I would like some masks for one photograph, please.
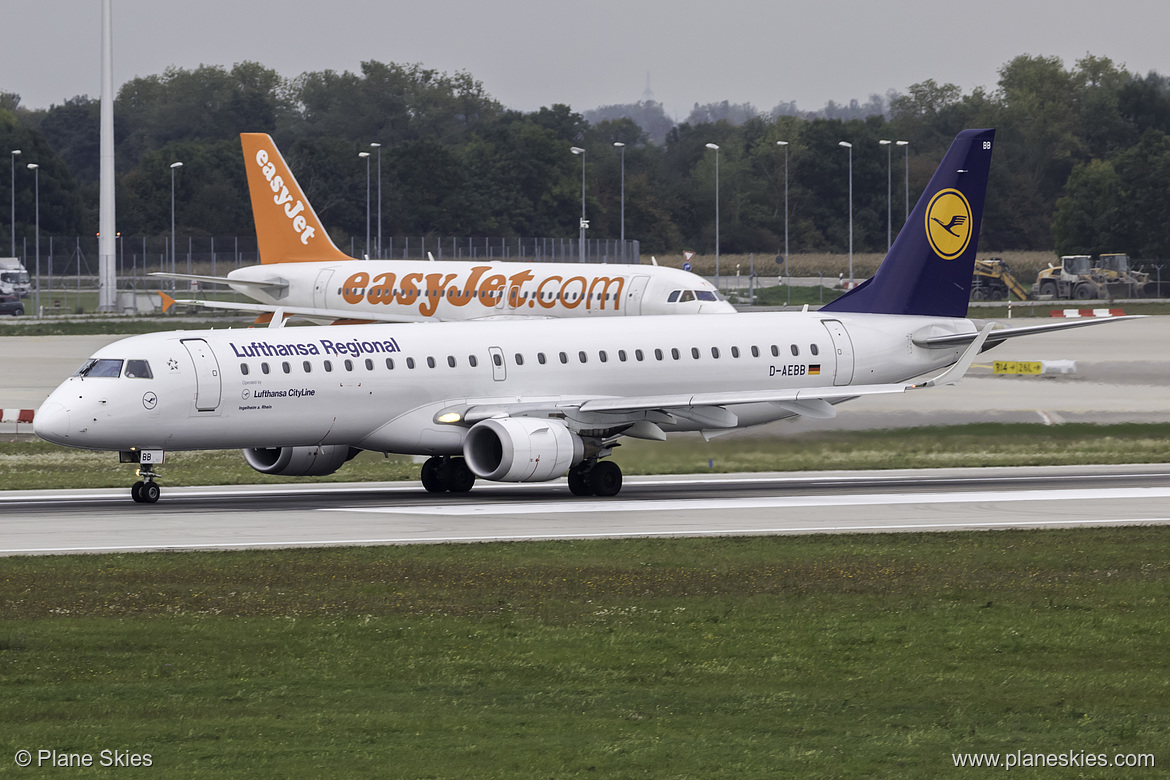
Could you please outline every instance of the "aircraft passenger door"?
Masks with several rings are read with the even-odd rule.
[[[501,348],[497,347],[489,347],[489,357],[491,362],[493,378],[496,381],[502,381],[506,379],[506,366],[503,352]]]
[[[854,370],[854,355],[851,340],[846,330],[841,322],[836,320],[821,320],[828,331],[834,346],[835,364],[834,386],[848,385],[852,381]]]
[[[195,405],[197,411],[215,411],[220,403],[222,391],[222,384],[220,370],[216,359],[207,342],[202,339],[183,339],[181,342],[190,355],[195,365],[196,383]]]
[[[314,308],[326,308],[326,297],[329,283],[332,273],[332,269],[326,269],[320,271],[314,285],[313,298],[312,304]]]
[[[623,303],[624,309],[624,314],[628,316],[639,315],[641,311],[642,300],[649,281],[650,276],[636,276],[631,279],[629,283],[629,287]]]

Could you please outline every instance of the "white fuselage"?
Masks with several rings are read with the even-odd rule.
[[[734,313],[734,308],[720,297],[715,287],[701,277],[677,269],[660,266],[553,263],[375,260],[331,262],[293,262],[246,267],[229,272],[228,280],[280,283],[280,288],[262,289],[238,284],[232,288],[265,304],[301,309],[314,309],[345,312],[356,319],[372,315],[404,321],[452,321],[498,317],[597,317],[656,314]]]
[[[334,444],[396,453],[458,454],[468,428],[436,421],[437,415],[452,407],[501,408],[501,416],[523,414],[526,405],[564,407],[564,423],[576,432],[608,427],[606,415],[578,410],[584,401],[736,391],[745,393],[786,388],[829,388],[899,382],[955,362],[963,348],[927,349],[914,345],[914,334],[974,332],[973,323],[964,319],[862,314],[766,313],[719,317],[693,316],[598,320],[585,327],[577,320],[301,327],[156,333],[125,338],[94,354],[111,376],[73,376],[52,393],[36,415],[36,433],[49,441],[75,447],[106,450],[154,449],[171,450],[300,446]],[[728,404],[715,421],[701,408],[654,418],[664,432],[753,426],[793,415],[792,408],[767,402]]]

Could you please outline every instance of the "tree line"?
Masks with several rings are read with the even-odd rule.
[[[618,238],[624,180],[626,238],[641,240],[643,252],[714,251],[717,151],[721,252],[781,253],[785,244],[785,187],[790,251],[845,251],[848,245],[850,158],[841,141],[852,143],[853,239],[856,251],[884,251],[889,217],[895,235],[904,218],[907,191],[911,208],[955,134],[966,127],[996,127],[997,140],[982,235],[985,250],[1027,249],[1074,253],[1126,251],[1138,258],[1170,257],[1170,85],[1170,79],[1154,72],[1139,76],[1105,58],[1088,55],[1067,69],[1059,58],[1022,55],[1002,66],[996,87],[964,93],[957,87],[928,80],[866,104],[803,115],[786,103],[763,115],[748,106],[698,105],[688,121],[674,126],[654,101],[598,109],[586,116],[560,104],[525,113],[504,108],[469,72],[446,74],[417,65],[364,62],[359,73],[322,71],[287,79],[257,63],[169,70],[125,83],[114,101],[118,228],[123,235],[170,235],[171,163],[184,162],[175,172],[175,218],[181,236],[247,235],[254,231],[238,136],[241,131],[271,133],[339,245],[366,231],[367,164],[375,190],[381,166],[383,231],[386,235],[577,236],[583,163],[569,148],[583,147],[589,238]],[[33,236],[35,186],[26,163],[38,163],[42,235],[94,235],[98,222],[99,100],[79,96],[47,109],[25,110],[16,94],[0,93],[0,138],[6,150],[21,149],[16,163],[16,241]],[[10,202],[9,177],[0,176],[0,204]],[[9,220],[0,220],[0,251],[9,245]]]

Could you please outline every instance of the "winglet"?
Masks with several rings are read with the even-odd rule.
[[[160,291],[158,292],[162,301],[162,311],[164,314],[169,312],[176,302],[175,299],[164,292]]]
[[[335,246],[270,136],[262,133],[241,133],[241,139],[261,262],[265,264],[289,262],[353,260]]]
[[[916,389],[955,384],[962,378],[982,349],[984,344],[994,327],[996,323],[987,323],[978,335],[962,354],[958,361],[941,374],[924,382],[911,385],[909,389]]]

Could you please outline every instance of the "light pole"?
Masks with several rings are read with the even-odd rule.
[[[39,240],[40,236],[39,225],[39,168],[38,164],[30,163],[27,168],[34,171],[35,177],[35,250],[36,264],[35,268],[36,276],[36,286],[35,307],[38,319],[40,316],[40,289],[39,266]]]
[[[791,283],[788,272],[789,242],[788,192],[788,141],[777,141],[777,145],[783,147],[785,160],[785,175],[784,179],[785,189],[784,214],[785,216],[785,240],[784,263],[784,274],[786,281],[786,289],[788,292],[788,300],[790,304],[790,295]]]
[[[172,274],[175,272],[176,248],[175,207],[175,180],[176,170],[184,165],[180,160],[170,165],[171,173],[171,254],[170,270]],[[171,284],[173,290],[174,281]]]
[[[840,141],[839,146],[849,148],[849,276],[850,286],[852,286],[853,276],[853,234],[852,211],[852,144],[845,141]]]
[[[588,224],[586,218],[585,187],[585,148],[573,146],[570,150],[574,155],[580,155],[582,162],[582,184],[580,230],[579,262],[585,262],[585,237],[586,229]]]
[[[11,159],[11,182],[10,186],[11,190],[11,256],[16,257],[15,248],[15,163],[16,157],[22,153],[20,149],[10,151]]]
[[[719,229],[719,151],[720,147],[716,144],[712,143],[707,143],[705,147],[715,151],[715,245],[716,265],[715,270],[716,286],[718,289],[719,283],[719,266],[720,252]]]
[[[892,142],[889,140],[880,140],[878,143],[887,147],[887,252],[889,252],[892,242],[892,166]]]
[[[621,153],[621,220],[620,225],[621,255],[624,262],[626,256],[624,232],[624,154],[625,144],[622,142],[614,142],[614,147],[619,148]]]
[[[905,211],[904,224],[908,219],[909,215],[908,202],[908,169],[909,141],[900,141],[895,141],[895,145],[905,147]]]
[[[365,259],[369,259],[370,255],[371,213],[370,193],[371,193],[370,182],[370,153],[363,151],[358,154],[359,158],[364,158],[367,164],[367,182],[366,205],[367,209],[366,224]]]
[[[378,194],[377,205],[377,241],[375,249],[376,256],[380,259],[383,257],[382,252],[382,187],[381,164],[381,143],[370,143],[371,147],[377,149]]]

